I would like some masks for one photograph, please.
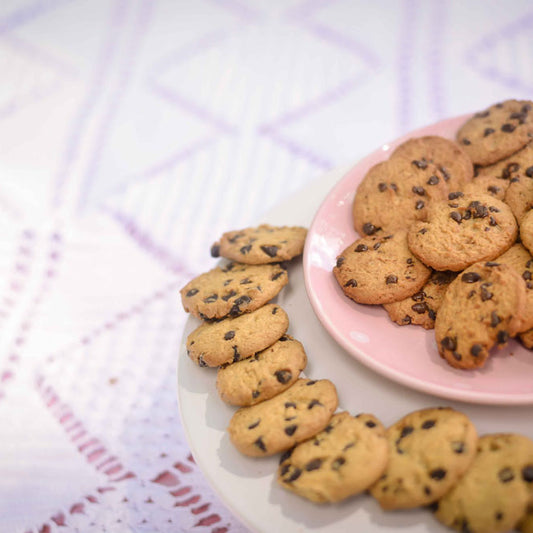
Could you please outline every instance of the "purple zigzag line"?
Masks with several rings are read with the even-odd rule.
[[[322,169],[328,169],[333,166],[332,162],[321,155],[295,141],[288,138],[280,133],[279,129],[283,126],[301,119],[334,102],[343,98],[356,87],[365,82],[367,77],[363,72],[342,82],[337,86],[323,94],[314,100],[286,113],[273,122],[260,126],[259,133],[268,137],[288,150],[294,155],[305,159],[312,164]],[[299,7],[297,12],[292,11],[288,12],[288,18],[297,23],[316,37],[361,59],[371,71],[376,71],[379,67],[379,58],[360,43],[351,38],[341,34],[321,23],[311,20],[311,16],[318,9],[332,4],[321,0],[312,0]]]
[[[106,111],[101,122],[96,144],[84,175],[78,196],[78,206],[83,205],[89,193],[91,179],[95,174],[105,146],[108,137],[111,131],[112,123],[119,109],[124,97],[132,72],[132,68],[141,48],[141,43],[148,29],[152,14],[153,2],[145,0],[141,5],[141,8],[138,13],[132,37],[127,50],[126,59],[120,66],[120,74],[118,83],[115,88]]]
[[[191,278],[194,276],[183,264],[178,258],[174,256],[170,251],[154,241],[152,237],[147,232],[143,231],[135,220],[119,211],[106,206],[102,207],[102,211],[111,217],[114,221],[118,223],[130,238],[143,250],[172,273],[184,275]]]
[[[466,54],[466,63],[476,70],[482,75],[505,86],[513,90],[523,90],[531,93],[533,90],[533,85],[526,83],[517,76],[500,72],[496,67],[492,66],[484,67],[479,64],[478,54],[488,52],[496,46],[498,42],[510,36],[515,36],[517,32],[528,30],[530,36],[533,29],[533,12],[529,12],[516,20],[494,32],[488,34],[481,38]]]
[[[142,181],[147,181],[156,178],[165,172],[175,167],[183,161],[191,157],[198,152],[212,145],[219,138],[215,133],[202,138],[185,148],[177,152],[172,154],[164,160],[157,163],[145,170],[141,173],[128,176],[119,184],[108,191],[108,195],[116,195],[122,193],[131,186]]]
[[[59,208],[63,200],[62,194],[70,176],[70,168],[77,156],[81,144],[84,127],[101,93],[102,87],[107,76],[115,48],[124,25],[125,14],[128,4],[126,0],[117,0],[114,10],[109,22],[109,32],[101,52],[98,62],[93,82],[86,97],[73,121],[70,133],[67,139],[65,153],[53,187],[51,202],[54,208]]]
[[[60,6],[60,5],[72,2],[72,0],[38,0],[35,2],[18,8],[0,19],[0,35],[11,31],[17,27],[23,25],[32,20]]]

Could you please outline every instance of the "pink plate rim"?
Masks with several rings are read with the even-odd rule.
[[[416,390],[445,398],[480,404],[507,405],[522,405],[533,404],[533,378],[531,388],[525,392],[513,390],[513,371],[517,379],[522,379],[523,367],[517,367],[520,371],[512,369],[502,379],[494,367],[480,371],[462,371],[450,368],[444,361],[432,354],[433,360],[424,370],[418,373],[400,365],[385,356],[376,357],[376,346],[384,353],[389,336],[398,338],[398,330],[407,328],[394,325],[384,313],[383,323],[376,306],[362,306],[346,298],[336,283],[331,271],[337,255],[358,237],[351,223],[351,207],[356,186],[370,167],[388,157],[392,150],[408,138],[426,135],[439,135],[452,139],[457,128],[472,114],[466,114],[420,128],[384,145],[362,159],[343,176],[333,187],[321,204],[310,225],[303,255],[303,263],[305,287],[314,312],[331,337],[349,354],[369,368],[391,380]],[[360,323],[370,324],[365,331],[378,335],[379,339],[370,344],[370,350],[363,348],[361,342],[352,339],[351,324]],[[423,351],[428,344],[427,337],[433,334],[414,326],[408,334]],[[533,365],[533,354],[516,344],[507,350],[507,354],[520,353],[526,362],[526,366]],[[494,365],[506,369],[503,357],[497,356]],[[474,385],[472,379],[478,379],[479,388]],[[502,385],[507,391],[501,392]],[[525,359],[529,355],[531,362]],[[533,366],[528,370],[533,373]]]

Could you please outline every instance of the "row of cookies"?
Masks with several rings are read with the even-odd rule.
[[[259,457],[282,453],[277,477],[281,486],[315,502],[338,502],[368,489],[384,509],[400,509],[432,504],[439,521],[463,531],[501,531],[505,529],[487,529],[493,521],[497,527],[517,522],[525,513],[524,487],[529,487],[533,462],[533,442],[526,444],[523,437],[515,435],[486,436],[488,450],[503,450],[502,455],[514,457],[503,469],[497,457],[492,459],[491,468],[487,467],[479,451],[476,455],[477,432],[466,416],[449,408],[426,409],[408,415],[387,430],[375,416],[368,414],[353,416],[346,412],[337,412],[338,400],[335,387],[330,381],[299,378],[300,371],[305,367],[306,357],[302,345],[287,335],[288,317],[279,305],[264,303],[256,309],[238,314],[230,306],[227,315],[205,322],[188,336],[187,345],[189,357],[200,366],[218,367],[217,388],[224,402],[242,407],[232,417],[228,429],[232,443],[245,455]],[[229,286],[240,279],[251,279],[244,263],[236,267],[215,269],[209,279],[199,275],[181,290],[184,305],[199,317],[213,314],[206,307],[216,302],[214,293],[223,298],[229,292],[232,298],[242,298]],[[468,472],[472,471],[474,489],[478,489],[475,461],[481,462],[482,473],[492,472],[484,483],[485,499],[475,499],[476,505],[463,504],[472,489],[467,482],[464,489],[459,479],[468,480]],[[492,515],[478,510],[509,491],[520,496],[499,503],[499,510]],[[500,494],[493,481],[504,476],[506,491]],[[195,308],[187,298],[207,293]],[[284,350],[287,354],[280,367],[277,352]],[[216,242],[214,256],[221,255],[220,244]],[[228,278],[236,272],[246,277]],[[264,282],[263,278],[253,278],[254,283]],[[260,232],[258,228],[238,233]],[[205,283],[210,289],[201,292]],[[517,455],[516,449],[524,451]]]
[[[362,236],[340,254],[333,272],[344,293],[358,303],[384,305],[392,320],[401,325],[418,324],[428,329],[435,327],[439,354],[456,368],[478,368],[484,365],[493,345],[504,346],[510,338],[520,334],[526,346],[532,346],[533,324],[530,299],[533,240],[533,141],[529,135],[533,130],[531,102],[511,100],[494,106],[473,116],[457,133],[457,142],[434,136],[410,139],[398,147],[387,160],[371,168],[357,190],[353,205],[354,227]],[[519,234],[524,247],[516,243]],[[447,298],[448,286],[453,288]]]

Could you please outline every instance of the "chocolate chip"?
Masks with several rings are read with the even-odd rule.
[[[445,336],[441,341],[441,347],[446,350],[450,351],[454,351],[457,347],[456,339],[455,341],[452,337]]]
[[[259,248],[265,253],[265,254],[272,258],[277,256],[278,248],[277,246],[273,245],[270,246],[264,245]]]
[[[466,272],[468,273],[464,273],[461,277],[461,281],[467,283],[473,283],[478,281],[482,278],[481,277],[478,273],[474,272]]]
[[[342,457],[338,457],[333,461],[331,465],[331,469],[336,471],[339,470],[342,465],[345,464],[346,460]]]
[[[457,361],[461,361],[462,359],[462,355],[455,351],[453,353],[452,351],[452,355]]]
[[[418,168],[421,169],[426,169],[428,165],[427,161],[424,158],[420,160],[413,160],[412,163],[414,165]]]
[[[322,406],[323,405],[319,400],[315,399],[314,399],[310,401],[308,405],[308,409],[312,409],[313,407],[318,405]]]
[[[286,461],[291,457],[294,450],[294,448],[291,448],[285,451],[281,454],[279,464],[281,464]]]
[[[464,453],[465,447],[464,443],[460,441],[453,441],[451,444],[452,449],[454,452],[459,454]]]
[[[443,176],[444,180],[447,181],[450,179],[450,175],[446,168],[440,165],[439,170]]]
[[[253,283],[252,279],[251,281],[247,276],[247,278],[243,278],[240,282],[241,285],[244,285]]]
[[[513,132],[515,129],[516,128],[515,125],[508,123],[506,123],[501,126],[501,131],[509,133]]]
[[[298,427],[295,423],[294,425],[292,425],[285,427],[284,431],[288,436],[292,436],[296,431]]]
[[[415,207],[416,210],[420,210],[420,209],[424,208],[425,204],[422,200],[420,200],[416,202]]]
[[[427,232],[427,228],[423,228],[419,230],[418,233],[421,234],[425,234]]]
[[[317,382],[317,380],[311,380],[306,383],[306,386],[312,386],[316,384]]]
[[[383,191],[387,190],[387,186],[386,183],[382,182],[378,184],[378,188],[380,192],[385,192]]]
[[[503,330],[500,330],[497,334],[497,343],[499,344],[503,344],[507,343],[509,339],[509,335],[507,331]]]
[[[461,223],[462,219],[462,217],[460,213],[456,211],[452,211],[449,216],[456,222],[459,223]]]
[[[272,314],[274,315],[277,314],[277,313],[279,309],[278,307],[274,307],[272,310]]]
[[[402,324],[407,325],[411,324],[412,320],[412,319],[409,315],[405,315],[402,319]]]
[[[500,265],[501,264],[496,262],[490,261],[489,261],[485,263],[485,266],[490,267],[496,267]]]
[[[292,482],[299,478],[302,472],[301,469],[297,468],[295,468],[291,475],[286,479],[283,480],[286,482]]]
[[[339,258],[338,256],[336,263],[336,267],[338,268],[344,263],[345,259],[344,257],[340,256]]]
[[[213,303],[218,300],[218,295],[214,293],[214,294],[211,295],[203,299],[203,302],[206,303]]]
[[[203,355],[200,355],[198,359],[198,365],[201,367],[206,367],[207,365],[203,357]]]
[[[502,469],[498,472],[498,477],[502,483],[506,483],[512,481],[514,478],[514,474],[511,468],[507,467]]]
[[[411,309],[414,311],[419,314],[421,314],[425,313],[428,309],[427,304],[425,303],[417,303],[413,305],[412,304]]]
[[[363,232],[367,235],[372,235],[377,232],[380,228],[377,227],[371,223],[368,222],[363,225]]]
[[[493,295],[484,285],[483,286],[482,284],[480,293],[482,302],[483,301],[486,301],[492,299]]]
[[[250,430],[256,428],[260,424],[261,420],[259,418],[258,420],[249,425],[248,428]]]
[[[368,250],[368,246],[364,244],[361,244],[357,245],[354,251],[355,252],[363,252]]]
[[[497,195],[501,190],[499,187],[493,186],[492,185],[487,187],[487,191],[494,195]],[[489,208],[490,211],[492,211],[492,208]]]
[[[485,137],[495,132],[496,131],[492,128],[486,128],[484,131],[484,137]]]
[[[252,398],[255,399],[259,397],[261,393],[260,392],[259,390],[253,390],[252,393]]]
[[[489,110],[484,110],[486,111],[479,112],[474,115],[476,119],[477,118],[484,118],[488,116],[489,116],[490,112]]]
[[[198,293],[199,291],[198,289],[194,288],[192,289],[191,289],[186,293],[186,297],[191,297]]]
[[[439,183],[439,177],[435,175],[433,175],[428,179],[427,184],[430,185],[435,185]]]
[[[376,250],[380,248],[381,244],[381,242],[377,242],[373,245],[373,249]]]
[[[375,422],[374,422],[370,420],[369,420],[365,422],[365,425],[370,428],[372,428],[376,426]]]
[[[414,259],[412,257],[408,257],[410,258],[407,258],[406,263],[409,265],[413,265],[414,263]]]
[[[275,281],[284,275],[285,273],[283,270],[272,275],[271,280],[271,281]]]
[[[386,279],[386,284],[395,284],[399,281],[398,280],[397,276],[393,275],[388,275]]]
[[[533,166],[529,166],[525,171],[525,175],[528,177],[533,178]]]
[[[344,285],[344,287],[357,287],[358,285],[356,280],[354,279],[349,279]]]
[[[235,345],[233,346],[232,347],[234,352],[233,357],[233,362],[236,362],[240,360],[240,355],[238,351],[238,349],[236,345]]]
[[[280,471],[280,475],[283,477],[288,473],[291,467],[291,464],[289,463],[282,466],[281,465]]]
[[[441,468],[437,468],[429,472],[430,477],[433,479],[438,481],[444,479],[446,475],[446,470]]]
[[[457,192],[453,192],[449,193],[448,198],[450,200],[454,200],[460,197],[464,196],[464,193],[460,191],[455,191]]]
[[[258,437],[254,442],[254,445],[260,449],[261,451],[266,452],[267,450],[265,445],[262,439],[262,437]]]
[[[470,350],[471,355],[475,357],[478,357],[483,350],[483,349],[482,345],[478,344],[473,344]]]
[[[319,458],[309,461],[305,466],[305,470],[308,471],[312,471],[320,469],[321,466],[323,461]]]
[[[421,426],[422,429],[429,429],[435,426],[436,422],[436,420],[426,420]]]
[[[252,245],[250,244],[243,246],[240,249],[240,253],[244,255],[245,255],[250,252],[251,248],[252,250]]]
[[[229,330],[231,331],[226,332],[224,336],[224,340],[229,340],[233,339],[235,335],[235,331],[233,330]]]
[[[216,244],[213,244],[210,250],[210,252],[211,256],[216,258],[220,256],[220,248],[219,244],[215,243]]]
[[[289,382],[292,378],[292,372],[289,370],[280,370],[275,372],[276,379],[282,384],[285,384]]]
[[[431,487],[425,486],[424,489],[424,493],[428,496],[430,496],[432,492],[430,488]]]
[[[400,439],[402,439],[410,434],[414,431],[414,428],[411,426],[407,426],[403,427],[401,432],[400,435]]]
[[[463,138],[461,142],[462,142],[463,145],[470,145],[471,143],[471,141],[467,138]]]
[[[439,507],[439,503],[440,502],[436,501],[428,505],[427,508],[429,511],[434,513],[438,511]]]
[[[497,521],[501,521],[503,519],[504,515],[501,511],[497,511],[496,513],[495,511],[495,518]]]
[[[493,216],[490,216],[489,218],[489,222],[490,226],[497,226],[498,224],[496,220]]]
[[[293,402],[285,402],[284,407],[287,408],[295,408],[298,406]]]
[[[522,476],[523,480],[529,483],[533,483],[533,465],[526,465],[522,470]]]
[[[390,187],[393,191],[397,192],[398,188],[396,184],[395,183],[391,183],[390,186]]]
[[[425,194],[425,191],[423,187],[419,186],[413,186],[412,189],[412,191],[416,194],[421,196]]]
[[[237,295],[237,293],[235,290],[231,290],[231,291],[223,296],[222,295],[222,300],[227,301],[233,297]]]
[[[436,313],[433,309],[429,308],[428,311],[428,315],[431,320],[435,320],[436,318]]]
[[[283,337],[280,337],[280,339],[277,339],[281,342],[284,342],[290,339],[289,338],[289,337],[285,335],[281,336]]]
[[[492,311],[491,316],[491,324],[490,322],[491,327],[496,327],[501,321],[500,317],[497,315],[496,311]]]

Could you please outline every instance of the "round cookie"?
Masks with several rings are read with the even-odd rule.
[[[461,532],[482,533],[502,533],[512,530],[526,513],[527,506],[533,492],[533,441],[523,436],[515,434],[491,434],[480,437],[476,456],[469,469],[458,483],[435,506],[435,516],[442,523]]]
[[[253,311],[234,318],[227,318],[217,322],[204,323],[188,335],[186,344],[188,356],[199,366],[217,367],[224,364],[238,361],[243,358],[247,358],[271,345],[284,335],[290,323],[287,314],[280,306],[273,304],[267,304]]]
[[[463,187],[462,192],[467,195],[480,195],[478,194],[490,195],[503,202],[509,186],[509,181],[498,178],[494,176],[482,174],[475,178]]]
[[[292,386],[273,398],[252,406],[240,408],[231,418],[228,428],[229,438],[234,445],[243,455],[258,457],[269,456],[284,451],[322,431],[328,424],[338,405],[338,399],[336,389],[331,381],[324,379],[318,381],[307,379],[298,379]]]
[[[224,318],[228,316],[234,317],[246,312],[252,311],[260,307],[275,297],[288,282],[287,271],[277,264],[257,265],[247,265],[231,262],[225,266],[220,266],[198,276],[185,285],[180,291],[183,306],[185,311],[190,313],[199,318],[207,320]]]
[[[520,235],[520,239],[525,248],[531,253],[533,254],[533,210],[529,210],[531,211],[526,212],[522,218],[520,223],[520,227],[519,231]]]
[[[450,408],[427,408],[408,414],[388,429],[386,433],[389,449],[389,462],[383,475],[370,489],[371,494],[384,510],[412,508],[431,504],[440,498],[454,486],[471,464],[476,454],[477,434],[475,427],[466,415]]]
[[[211,255],[215,257],[221,256],[245,264],[264,264],[289,260],[301,254],[304,246],[307,230],[302,227],[274,226],[263,224],[257,227],[228,232],[224,233],[218,242],[214,243],[211,249]]]
[[[402,157],[409,160],[414,164],[418,166],[424,166],[430,163],[435,164],[445,182],[446,182],[450,191],[457,190],[461,190],[463,186],[471,181],[474,173],[473,165],[471,159],[459,145],[453,141],[439,136],[424,136],[407,140],[395,149],[390,158],[398,157]]]
[[[218,370],[216,384],[218,392],[222,400],[230,405],[245,406],[253,405],[271,398],[291,386],[297,379],[306,366],[307,362],[306,354],[301,343],[289,336],[284,335],[272,345],[251,357],[232,364],[225,365]]]
[[[312,438],[299,444],[281,456],[277,479],[282,487],[314,502],[337,502],[364,491],[378,479],[386,468],[388,457],[388,447],[383,426],[373,415],[361,414],[354,417],[345,411],[333,415],[327,427]]]
[[[444,295],[449,285],[457,275],[455,272],[447,271],[434,271],[429,279],[420,291],[405,299],[387,304],[383,305],[392,321],[400,325],[419,325],[427,329],[433,329],[436,316]]]
[[[402,157],[395,157],[375,165],[367,173],[357,189],[352,208],[354,227],[361,236],[372,235],[378,231],[393,232],[399,229],[405,229],[413,222],[417,220],[425,220],[430,201],[437,199],[444,199],[448,193],[448,187],[443,173],[435,164],[409,160]]]
[[[408,241],[410,250],[423,262],[436,270],[448,270],[459,271],[478,261],[493,259],[505,252],[516,240],[517,226],[514,216],[506,204],[488,195],[465,195],[459,193],[451,193],[448,201],[434,203],[429,207],[428,222],[416,222],[408,231]]]
[[[400,230],[393,234],[382,234],[378,236],[370,236],[359,239],[344,250],[337,259],[333,272],[340,286],[346,295],[358,303],[371,304],[381,304],[401,300],[419,291],[431,275],[431,270],[419,261],[409,250],[407,244],[407,236],[405,230]]]
[[[533,258],[527,249],[522,244],[517,243],[496,259],[498,263],[507,264],[515,270],[524,281],[526,298],[524,308],[520,317],[522,324],[519,331],[524,331],[533,328]]]
[[[530,141],[530,134],[533,130],[533,107],[531,102],[527,101],[508,100],[491,106],[482,112],[477,113],[464,124],[457,132],[457,140],[464,150],[470,157],[474,164],[485,166],[496,162],[518,151]]]
[[[474,264],[458,276],[450,285],[445,294],[435,322],[435,334],[439,353],[453,367],[467,369],[479,368],[484,365],[493,346],[502,346],[519,331],[522,324],[520,317],[525,304],[525,285],[522,279],[511,266],[492,262]]]

